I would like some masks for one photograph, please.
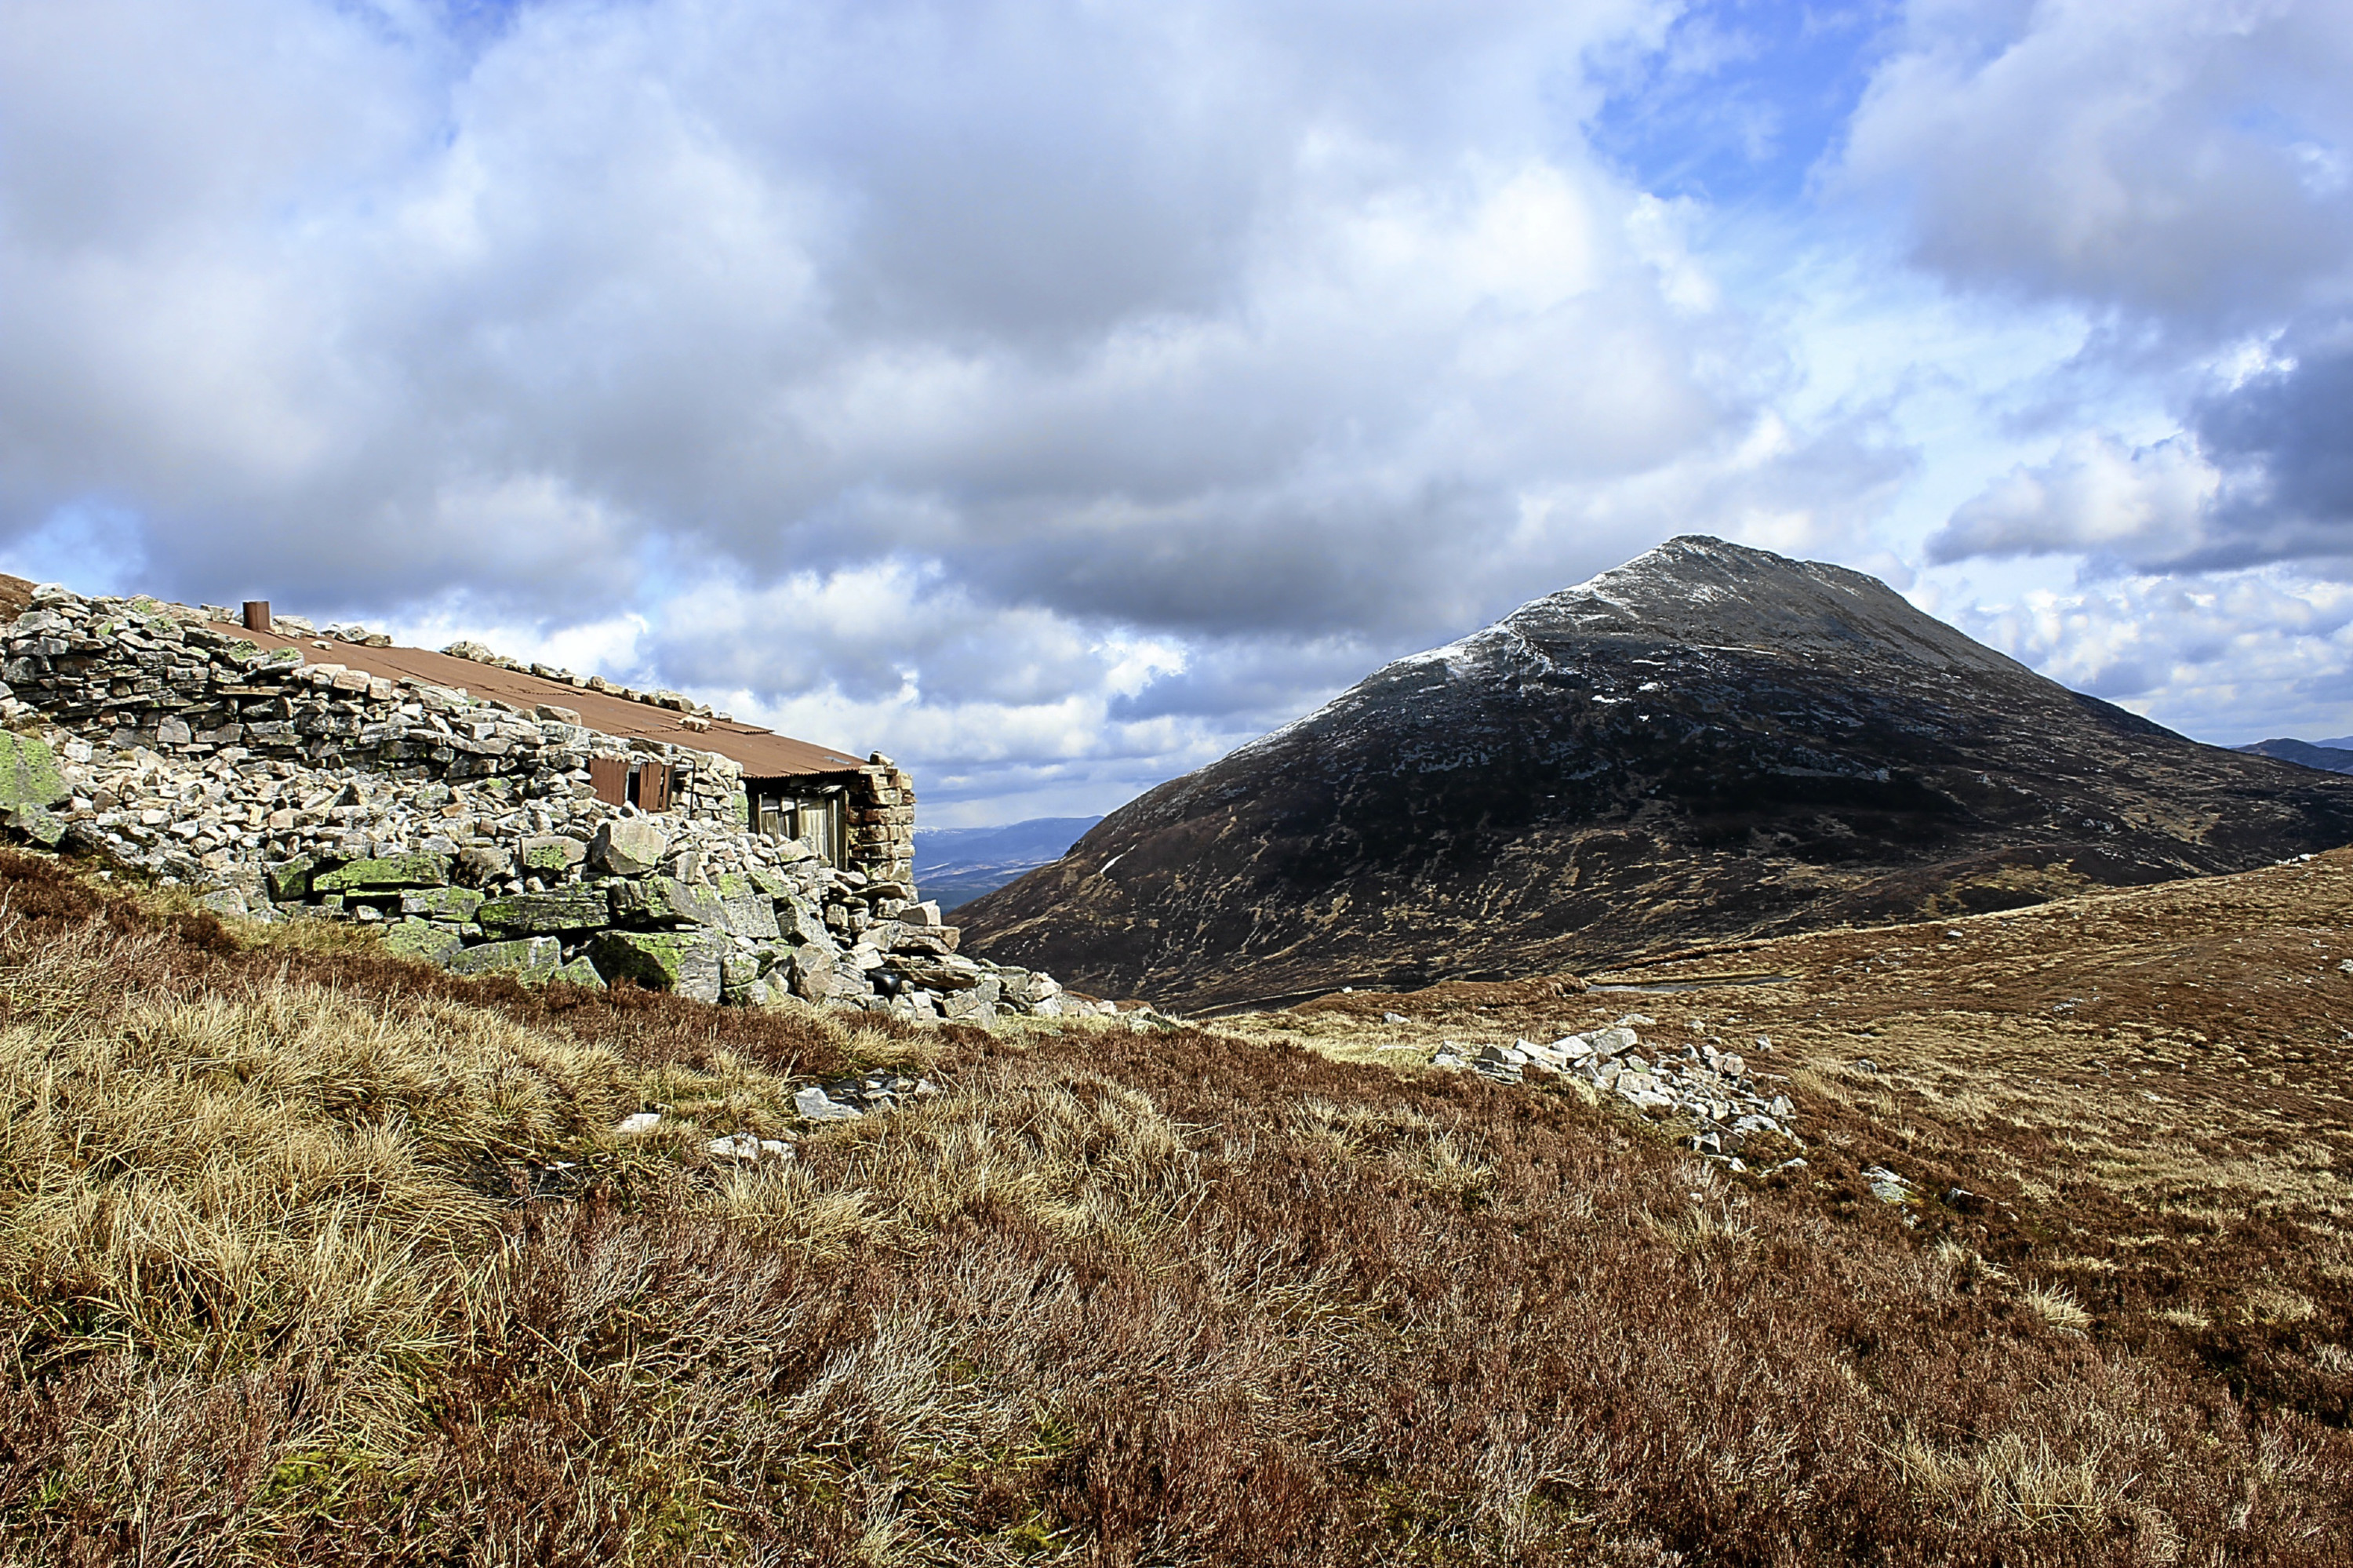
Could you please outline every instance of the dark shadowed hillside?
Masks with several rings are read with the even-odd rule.
[[[2311,768],[2337,773],[2353,772],[2353,750],[2336,744],[2316,744],[2290,738],[2274,738],[2250,744],[2235,748],[2241,751],[2287,760]]]
[[[2205,746],[2045,679],[1916,609],[1873,577],[1701,537],[1683,537],[1448,646],[1393,662],[1314,714],[1145,795],[1103,821],[1065,858],[963,908],[967,948],[995,959],[1040,965],[1086,988],[1198,1007],[1355,984],[1391,986],[1588,965],[1703,938],[2021,906],[2068,892],[2239,869],[2353,841],[2353,782],[2267,758]]]

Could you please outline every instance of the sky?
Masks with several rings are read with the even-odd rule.
[[[1312,708],[1390,658],[1445,641],[1682,533],[1704,533],[1860,568],[2049,675],[2213,743],[2353,735],[2353,6],[2337,0],[0,0],[0,568],[79,588],[289,609],[691,692],[741,717],[909,766],[934,826],[1103,811]]]

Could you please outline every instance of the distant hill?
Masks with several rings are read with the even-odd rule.
[[[1450,645],[1392,662],[1315,713],[1142,797],[1096,825],[1073,853],[964,907],[965,949],[1001,961],[1040,966],[1086,990],[1196,1008],[1354,986],[1388,989],[1593,966],[1699,940],[2023,906],[2073,892],[2241,869],[2353,842],[2353,779],[2193,741],[2105,702],[2069,691],[1922,612],[1872,577],[1703,537],[1683,537]]]
[[[2269,739],[2239,747],[2236,750],[2278,758],[2317,769],[2337,773],[2353,773],[2353,736],[2314,744],[2290,738]]]
[[[1099,816],[1033,819],[1002,826],[965,829],[916,828],[913,875],[923,896],[936,899],[948,911],[1058,859],[1103,819]]]

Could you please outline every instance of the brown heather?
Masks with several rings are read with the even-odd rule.
[[[311,932],[241,933],[25,856],[0,855],[0,1559],[9,1563],[2319,1563],[2353,1562],[2348,1143],[2337,941],[2353,903],[2353,857],[1961,922],[1688,956],[1649,975],[1770,969],[1794,980],[1733,991],[1596,998],[1538,983],[1342,1000],[1208,1031],[1042,1024],[1018,1034],[849,1028],[826,1018],[455,981]],[[1813,1163],[1769,1181],[1725,1176],[1630,1118],[1562,1093],[1423,1070],[1428,1044],[1571,1025],[1639,1004],[1672,1041],[1703,1020],[1796,1080]],[[621,1114],[659,1104],[713,1132],[786,1124],[793,1080],[886,1060],[919,1065],[947,1090],[911,1109],[812,1135],[795,1167],[724,1173],[684,1134],[627,1146],[607,1131]],[[1895,1165],[1933,1194],[1906,1216],[1861,1189],[1868,1162]]]

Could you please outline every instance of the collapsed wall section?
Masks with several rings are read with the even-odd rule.
[[[600,765],[610,764],[627,777],[659,769],[647,789],[666,813],[742,831],[748,818],[743,768],[722,753],[668,743],[615,736],[579,725],[571,712],[543,704],[532,713],[453,687],[382,678],[329,659],[311,662],[296,649],[265,649],[200,610],[144,598],[87,599],[47,587],[6,630],[0,715],[9,700],[118,751],[142,747],[174,758],[286,761],[312,768],[347,768],[451,782],[500,779],[532,785],[557,773],[595,789]],[[806,788],[839,792],[846,817],[844,867],[883,881],[912,881],[914,805],[913,779],[878,753],[866,765],[803,779]]]
[[[459,971],[599,985],[617,980],[752,1006],[788,998],[920,1019],[1092,1010],[1044,975],[971,960],[910,881],[913,800],[908,777],[883,758],[828,778],[845,799],[851,864],[830,866],[800,842],[746,832],[742,772],[724,756],[606,735],[447,688],[382,679],[284,650],[269,653],[194,612],[152,600],[87,600],[47,588],[1,635],[0,811],[25,836],[201,890],[212,906],[258,919],[337,919],[381,928],[396,951]],[[595,774],[614,758],[664,767],[673,810],[657,815],[600,796]]]

